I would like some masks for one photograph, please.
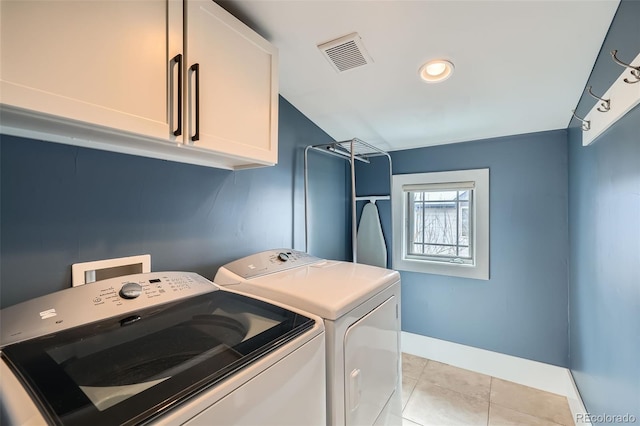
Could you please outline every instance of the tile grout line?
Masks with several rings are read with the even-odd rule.
[[[406,402],[402,407],[401,413],[403,418],[404,418],[404,413],[405,409],[408,404],[410,399],[414,392],[417,385],[417,381],[416,383],[411,390],[411,391],[407,398]]]
[[[424,426],[422,424],[410,419],[404,417],[404,412],[406,407],[409,403],[409,401],[415,390],[423,374],[426,367],[430,360],[425,358],[419,357],[420,358],[425,359],[425,363],[417,376],[414,380],[416,380],[416,382],[413,387],[408,397],[407,398],[406,402],[402,408],[401,413],[402,419],[405,419],[410,421],[420,426]]]
[[[491,398],[491,393],[494,377],[492,376],[490,376],[489,392],[488,399],[489,405],[488,403],[487,422],[487,426],[489,426],[490,417],[491,409],[491,403],[492,405]]]
[[[464,393],[436,383],[431,382],[427,377],[425,373],[429,364],[432,360],[426,358],[418,357],[425,360],[425,363],[422,368],[414,386],[407,400],[407,404],[402,410],[402,418],[410,421],[421,426],[425,426],[421,423],[409,418],[404,417],[404,413],[406,406],[408,406],[410,400],[422,379],[424,379],[430,386],[434,386],[441,389],[457,394],[463,397],[467,397],[472,398],[478,400],[483,400],[475,396]]]

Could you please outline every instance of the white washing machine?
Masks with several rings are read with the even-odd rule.
[[[154,272],[104,280],[54,293],[3,309],[0,313],[2,323],[0,353],[0,425],[132,425],[147,424],[170,425],[325,425],[325,343],[322,319],[263,299],[220,288],[198,274],[183,272]]]
[[[279,249],[258,253],[230,263],[220,268],[213,281],[217,284],[260,296],[322,317],[325,323],[327,375],[327,420],[330,425],[354,425],[401,424],[400,301],[400,276],[398,272],[368,265],[319,259],[302,252],[286,249]]]

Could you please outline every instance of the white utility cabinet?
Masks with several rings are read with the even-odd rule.
[[[200,149],[211,150],[222,150],[229,154],[270,163],[277,163],[278,60],[277,50],[269,43],[212,1],[208,0],[192,0],[186,2],[185,56],[188,69],[188,94],[187,98],[188,128],[185,143]],[[196,122],[196,82],[199,78],[199,122]],[[198,64],[198,72],[193,69],[193,64]],[[193,138],[197,129],[198,139]]]
[[[211,0],[156,0],[134,1],[89,0],[79,1],[34,1],[0,0],[1,35],[0,81],[0,132],[8,134],[144,156],[231,169],[277,164],[277,50],[266,41]],[[196,121],[200,127],[200,139],[194,140]],[[200,73],[192,72],[192,64],[200,65]],[[196,97],[200,103],[196,117]]]
[[[182,25],[180,12],[169,22],[169,1],[25,1],[3,0],[1,4],[1,100],[3,104],[30,111],[167,140],[173,135],[170,130],[168,73],[170,58],[182,52]]]

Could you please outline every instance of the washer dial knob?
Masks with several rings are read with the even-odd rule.
[[[139,283],[128,282],[123,285],[119,293],[122,298],[128,299],[132,299],[136,298],[140,296],[142,292],[142,287]]]
[[[289,260],[289,256],[286,253],[282,252],[278,254],[278,259],[284,262],[288,261]]]

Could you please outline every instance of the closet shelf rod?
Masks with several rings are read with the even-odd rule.
[[[335,149],[335,148],[329,145],[323,145],[319,146],[311,146],[310,148],[314,150],[348,160],[352,159],[350,153]],[[368,159],[358,156],[354,156],[354,159],[366,163],[371,163]]]

